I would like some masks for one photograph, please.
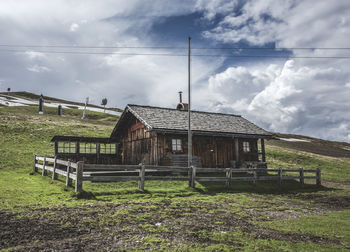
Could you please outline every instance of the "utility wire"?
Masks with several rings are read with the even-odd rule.
[[[187,47],[163,46],[92,46],[70,45],[20,45],[0,44],[0,47],[24,48],[68,48],[91,49],[187,49]],[[201,50],[350,50],[350,48],[342,47],[336,48],[338,47],[194,47],[190,49]]]
[[[214,57],[237,58],[295,58],[316,59],[350,59],[350,56],[303,56],[281,55],[236,55],[214,54],[191,54],[191,56],[198,57]],[[67,54],[90,55],[113,55],[136,56],[164,56],[183,57],[187,57],[187,54],[181,54],[159,53],[130,53],[108,52],[92,52],[70,51],[56,51],[36,50],[35,52],[41,53],[58,54]],[[10,50],[12,49],[4,50],[0,49],[0,52],[18,52],[25,53],[29,50]]]

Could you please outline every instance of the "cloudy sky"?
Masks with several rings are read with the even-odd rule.
[[[187,55],[187,36],[192,36],[192,55],[227,55],[231,57],[192,56],[192,99],[194,109],[240,114],[266,129],[271,131],[301,134],[323,138],[350,142],[350,59],[340,58],[350,56],[349,44],[350,32],[350,4],[348,0],[285,0],[281,1],[263,0],[246,1],[204,0],[130,0],[126,1],[108,0],[2,0],[0,6],[0,90],[4,92],[9,86],[14,91],[28,91],[81,102],[87,95],[93,103],[99,104],[104,96],[108,98],[108,105],[122,108],[129,103],[174,107],[178,100],[178,91],[182,90],[187,98],[187,58],[183,56],[168,56],[163,54]],[[272,50],[264,50],[260,48],[279,48]]]

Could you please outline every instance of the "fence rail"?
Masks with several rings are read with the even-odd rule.
[[[284,180],[298,180],[303,187],[306,179],[315,179],[318,186],[321,186],[321,171],[319,168],[315,169],[273,169],[259,168],[249,169],[227,168],[200,168],[192,166],[190,167],[164,166],[144,165],[145,164],[135,165],[113,165],[85,164],[80,161],[76,163],[58,159],[55,157],[44,157],[35,155],[33,168],[36,173],[40,168],[42,171],[42,176],[46,176],[48,171],[52,172],[52,179],[55,180],[58,174],[66,177],[66,186],[72,186],[75,179],[75,192],[82,192],[83,181],[105,182],[120,181],[138,181],[138,185],[139,189],[144,190],[144,185],[146,180],[160,180],[167,181],[171,180],[178,181],[188,181],[190,186],[194,188],[196,182],[204,182],[217,181],[225,182],[228,188],[235,181],[250,181],[255,184],[259,181],[277,181],[280,186]],[[314,176],[305,176],[305,173],[314,173]],[[274,175],[268,173],[278,173]],[[298,173],[293,175],[289,173]]]

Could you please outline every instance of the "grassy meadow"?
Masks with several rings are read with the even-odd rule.
[[[116,250],[139,251],[145,250],[182,251],[344,251],[350,250],[350,159],[345,157],[322,155],[277,145],[272,141],[267,141],[267,160],[269,167],[322,169],[322,187],[316,187],[314,180],[308,181],[304,188],[300,187],[298,182],[285,182],[281,188],[274,182],[260,182],[255,186],[250,183],[234,183],[228,190],[223,183],[196,183],[196,189],[189,188],[187,182],[173,182],[145,181],[145,191],[139,191],[135,182],[98,183],[84,182],[84,194],[77,196],[72,188],[66,188],[62,177],[55,181],[51,180],[50,176],[43,177],[32,169],[34,154],[53,156],[53,145],[50,141],[54,135],[66,135],[108,137],[119,117],[106,114],[87,111],[87,120],[80,120],[82,111],[74,109],[64,109],[62,118],[56,115],[56,109],[45,108],[45,115],[38,115],[36,106],[0,108],[0,249],[5,251],[56,250],[78,251],[85,250]]]

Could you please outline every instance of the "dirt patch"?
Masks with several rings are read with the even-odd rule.
[[[141,249],[156,249],[162,246],[172,249],[180,248],[185,245],[200,244],[204,246],[217,243],[238,246],[244,246],[239,239],[219,239],[213,234],[225,234],[240,231],[247,237],[253,238],[278,240],[294,242],[311,242],[317,244],[339,243],[338,241],[316,236],[283,232],[256,225],[252,222],[261,216],[258,210],[253,207],[245,209],[234,200],[222,199],[211,202],[205,202],[198,200],[187,201],[165,200],[158,202],[127,202],[119,205],[111,204],[90,204],[83,207],[73,208],[64,207],[47,209],[37,209],[20,213],[0,212],[0,248],[14,248],[19,251],[38,250],[50,251],[52,248],[69,251],[90,250],[98,250],[102,248],[106,250]],[[282,215],[276,218],[283,218]]]
[[[34,218],[23,217],[19,215],[4,212],[0,212],[0,248],[7,248],[24,245],[30,244],[34,244],[38,242],[43,242],[48,240],[55,241],[59,241],[63,239],[73,238],[81,235],[88,232],[85,230],[81,230],[74,226],[63,226],[62,224],[58,223],[51,219],[42,218],[38,217]]]
[[[304,200],[311,201],[315,204],[316,207],[325,208],[331,211],[350,209],[350,197],[346,196],[337,196],[317,195],[319,194],[314,195],[304,194],[306,195],[301,194],[294,197],[300,199]]]

